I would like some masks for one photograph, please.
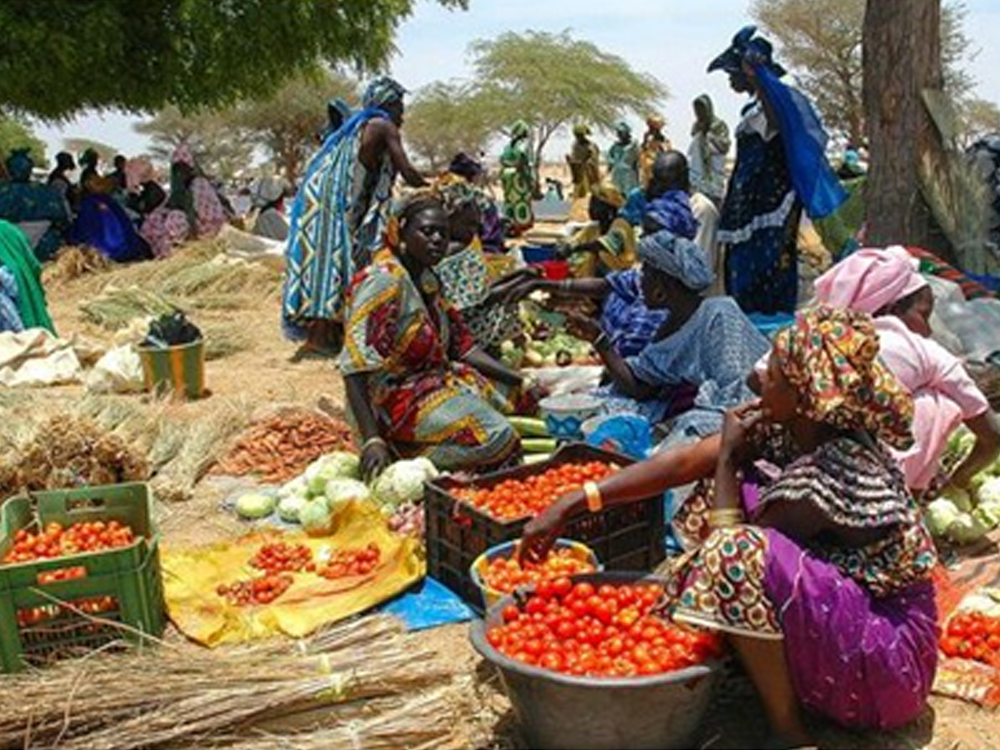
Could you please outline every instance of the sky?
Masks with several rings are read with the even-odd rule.
[[[473,40],[493,38],[507,31],[537,30],[557,33],[565,30],[625,59],[636,70],[654,75],[667,85],[671,96],[658,108],[668,121],[667,131],[677,148],[686,148],[692,119],[691,100],[705,92],[712,97],[718,114],[734,127],[744,100],[729,89],[726,75],[720,72],[710,75],[705,72],[706,63],[726,47],[739,27],[749,22],[749,0],[622,0],[613,3],[590,0],[470,0],[468,11],[448,11],[430,0],[419,0],[413,16],[401,25],[397,38],[398,55],[391,61],[391,73],[411,91],[438,80],[467,80],[471,75],[468,46]],[[977,96],[1000,104],[1000,0],[964,0],[967,11],[965,31],[977,53],[965,66],[978,82]],[[54,127],[36,125],[36,133],[47,143],[49,158],[63,148],[65,138],[91,138],[114,146],[127,155],[145,152],[149,140],[133,131],[134,115],[86,114],[67,124]],[[569,140],[554,140],[546,158],[557,159]],[[634,133],[641,136],[641,122],[633,120]],[[601,134],[597,139],[609,145],[613,136]]]

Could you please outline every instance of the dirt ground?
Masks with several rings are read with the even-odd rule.
[[[256,304],[237,311],[205,311],[193,316],[196,323],[240,321],[253,338],[250,349],[207,364],[206,383],[212,394],[207,399],[175,407],[181,415],[195,415],[226,399],[241,403],[254,410],[281,404],[315,405],[323,396],[336,404],[343,404],[343,386],[331,360],[288,361],[296,347],[282,338],[279,326],[279,301],[274,294]],[[934,748],[941,750],[1000,747],[1000,723],[996,714],[959,701],[934,696],[927,711],[915,724],[899,732],[855,734],[824,725],[813,727],[820,746],[830,748]],[[414,636],[428,640],[456,671],[474,677],[476,699],[482,710],[472,716],[455,716],[467,731],[470,746],[504,748],[521,747],[513,714],[495,674],[476,655],[469,642],[467,625],[453,625]],[[760,705],[746,679],[732,675],[718,683],[713,706],[700,732],[699,747],[722,749],[759,746],[765,731]],[[218,510],[219,492],[210,481],[201,483],[192,501],[171,509],[163,526],[165,541],[188,544],[236,534],[240,526]],[[50,286],[47,290],[52,315],[62,337],[76,335],[107,342],[110,334],[83,322],[77,305],[96,287],[92,277]],[[55,411],[82,395],[81,387],[66,387],[46,390]],[[115,272],[103,273],[110,282]]]

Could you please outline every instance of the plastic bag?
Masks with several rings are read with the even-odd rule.
[[[86,387],[88,391],[100,393],[135,393],[144,391],[142,367],[140,357],[131,345],[114,347],[106,353],[86,376]]]
[[[637,414],[618,414],[594,418],[590,428],[584,424],[585,439],[587,443],[596,447],[621,453],[639,460],[646,458],[651,448],[651,425],[647,419]]]

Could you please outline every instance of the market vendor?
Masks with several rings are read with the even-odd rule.
[[[915,403],[913,429],[915,441],[912,447],[896,453],[911,490],[920,493],[946,481],[965,489],[974,476],[992,463],[1000,453],[1000,432],[992,419],[988,401],[972,379],[961,361],[932,339],[929,319],[934,307],[934,295],[926,279],[916,270],[909,254],[903,247],[863,249],[840,262],[815,281],[816,299],[822,303],[872,314],[881,345],[881,355],[887,366],[913,396]],[[975,436],[974,449],[948,477],[939,478],[940,462],[951,433],[964,423]]]
[[[647,346],[636,355],[624,358],[612,347],[607,332],[594,319],[571,317],[570,332],[591,342],[604,363],[613,385],[612,395],[626,397],[614,409],[639,412],[655,425],[670,419],[670,440],[698,439],[719,431],[724,411],[753,396],[746,382],[755,362],[768,351],[768,342],[730,297],[704,298],[703,294],[715,280],[701,247],[664,229],[642,238],[639,248],[642,294],[647,307],[669,313]]]
[[[524,393],[522,377],[477,348],[459,314],[442,299],[439,280],[432,269],[446,256],[449,234],[447,215],[438,195],[422,191],[407,198],[398,208],[385,236],[384,245],[373,257],[372,263],[356,276],[348,293],[344,348],[339,360],[349,406],[361,438],[363,471],[366,479],[378,474],[397,454],[403,457],[427,456],[439,469],[484,471],[511,463],[521,454],[519,438],[503,414],[513,412],[516,399]]]
[[[893,729],[914,720],[923,710],[933,681],[937,658],[936,608],[930,575],[936,559],[933,542],[898,467],[883,447],[907,448],[914,405],[905,388],[880,364],[878,336],[869,315],[820,306],[798,314],[794,326],[779,333],[762,382],[762,399],[728,412],[720,435],[664,453],[565,495],[526,526],[521,553],[533,559],[549,548],[567,521],[579,514],[646,498],[700,478],[715,478],[686,501],[691,537],[701,541],[674,571],[669,607],[676,620],[725,632],[760,694],[773,734],[766,747],[793,747],[810,743],[801,718],[802,708],[853,729]]]
[[[634,227],[618,212],[625,204],[625,196],[615,187],[604,184],[592,187],[589,203],[589,217],[592,222],[576,232],[565,247],[559,248],[559,254],[569,261],[572,275],[576,278],[602,277],[611,271],[622,271],[632,268],[636,263],[636,236]]]

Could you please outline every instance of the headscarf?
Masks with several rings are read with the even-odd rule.
[[[362,102],[364,108],[384,108],[392,103],[402,101],[407,91],[402,85],[392,78],[387,76],[382,76],[372,81],[365,90]]]
[[[616,133],[621,134],[631,134],[631,127],[625,120],[618,122],[615,128]]]
[[[665,126],[665,119],[656,115],[652,115],[646,118],[647,127],[651,130],[659,131]]]
[[[517,140],[528,137],[530,134],[530,129],[528,124],[524,120],[519,120],[512,125],[510,131],[510,136],[512,140]]]
[[[591,187],[591,196],[604,203],[616,209],[622,208],[625,204],[625,197],[619,189],[613,185],[604,183],[596,185]]]
[[[27,148],[19,148],[11,151],[5,162],[6,168],[10,179],[14,182],[27,182],[30,180],[34,164]]]
[[[914,410],[912,397],[879,359],[880,342],[869,314],[821,305],[799,312],[793,325],[780,331],[774,341],[774,350],[784,375],[799,392],[801,414],[812,420],[847,430],[864,430],[894,448],[905,450],[913,444],[911,428]]]
[[[643,219],[648,219],[656,224],[659,229],[665,229],[676,235],[688,239],[694,239],[697,234],[698,222],[694,216],[690,204],[690,197],[687,192],[680,190],[669,190],[646,204]]]
[[[708,94],[703,94],[696,98],[695,102],[700,102],[705,109],[709,123],[708,135],[715,143],[716,148],[721,152],[728,152],[731,142],[729,131],[728,127],[724,121],[715,115],[713,102],[711,98]],[[696,121],[692,126],[692,136],[699,134],[699,123]]]
[[[691,240],[678,236],[667,230],[660,230],[654,233],[646,235],[640,240],[638,254],[641,261],[676,279],[694,292],[701,292],[709,288],[715,280],[715,275],[701,247]]]
[[[434,188],[446,212],[450,215],[469,206],[480,207],[480,198],[479,191],[464,179],[450,179],[446,176],[436,182]]]
[[[185,164],[193,168],[196,167],[193,152],[190,146],[187,142],[181,142],[175,149],[171,158],[171,164]]]
[[[448,171],[459,176],[471,181],[483,173],[483,167],[480,162],[464,152],[460,152],[453,157],[449,166]]]
[[[275,176],[268,176],[260,179],[256,186],[253,197],[253,202],[256,207],[263,208],[281,199],[285,195],[286,183],[282,178]]]
[[[384,245],[395,252],[399,250],[401,242],[402,232],[408,220],[425,208],[432,207],[444,208],[444,204],[439,190],[434,187],[424,187],[406,191],[393,201],[385,231]]]
[[[77,158],[80,165],[88,167],[96,167],[100,157],[97,151],[92,148],[88,148]]]
[[[886,248],[864,248],[836,264],[817,279],[815,283],[816,298],[819,303],[834,307],[845,308],[874,315],[888,306],[928,286],[928,282],[917,270],[909,253],[902,246],[893,246]]]
[[[581,123],[574,126],[572,131],[575,136],[580,137],[585,136],[589,136],[591,133],[589,126],[584,123]]]
[[[741,72],[743,61],[764,65],[776,76],[781,77],[786,74],[785,68],[773,61],[773,45],[766,39],[756,35],[757,26],[749,25],[742,28],[734,37],[729,48],[712,60],[707,69],[708,73],[719,69],[731,73]]]

